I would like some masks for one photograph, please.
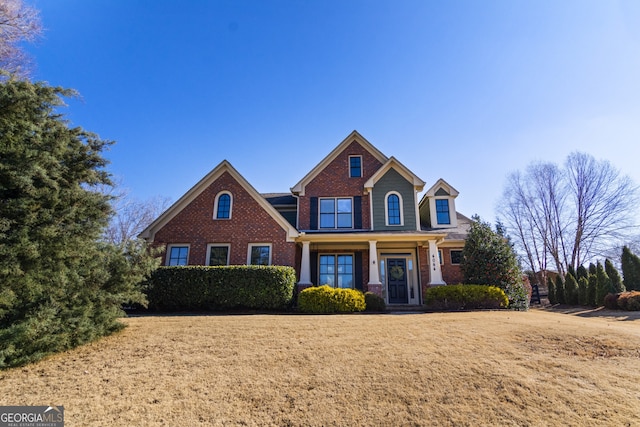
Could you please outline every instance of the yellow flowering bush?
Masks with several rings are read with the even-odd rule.
[[[327,285],[316,287],[312,287],[302,290],[298,296],[298,308],[301,312],[310,313],[344,313],[364,311],[366,306],[364,294],[357,290],[351,289],[333,288]]]

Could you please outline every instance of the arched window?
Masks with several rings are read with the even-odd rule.
[[[386,213],[387,225],[403,225],[402,212],[402,200],[400,195],[396,192],[392,192],[386,195]]]
[[[232,203],[232,198],[230,192],[222,192],[217,195],[214,206],[214,213],[215,211],[214,219],[231,219]]]

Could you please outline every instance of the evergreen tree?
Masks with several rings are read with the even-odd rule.
[[[597,284],[597,274],[589,274],[588,278],[587,299],[587,305],[594,307],[598,305],[596,304]]]
[[[110,182],[101,153],[110,143],[78,127],[71,127],[56,110],[63,105],[62,97],[73,95],[72,91],[37,83],[10,79],[0,85],[0,368],[24,364],[50,353],[67,349],[123,327],[117,319],[122,313],[121,304],[128,301],[144,303],[144,298],[135,285],[150,264],[139,264],[140,270],[129,268],[141,260],[141,253],[123,253],[100,243],[99,239],[110,216],[109,198],[94,189]]]
[[[609,293],[613,293],[613,289],[610,278],[607,274],[603,265],[598,261],[597,268],[597,274],[596,297],[596,305],[601,307],[604,303],[605,296]]]
[[[564,283],[561,275],[557,275],[555,282],[556,286],[556,296],[559,304],[567,304],[566,300],[565,295],[566,297]]]
[[[597,268],[595,264],[594,263],[590,263],[588,271],[591,276],[591,274],[596,275],[597,273]]]
[[[587,277],[581,277],[578,281],[578,303],[583,306],[589,305],[588,300],[588,295],[589,281]]]
[[[610,279],[612,287],[613,293],[620,293],[626,291],[626,290],[622,282],[622,279],[618,271],[610,260],[606,259],[604,264],[606,273]]]
[[[622,252],[621,260],[623,277],[623,283],[626,289],[630,291],[632,290],[636,290],[640,291],[640,257],[632,253],[630,249],[626,246],[624,246]]]
[[[578,284],[575,278],[571,273],[567,273],[565,283],[565,300],[566,304],[574,305],[578,305]]]
[[[588,271],[583,265],[580,265],[577,270],[577,274],[576,279],[579,281],[580,278],[586,278],[588,279],[589,272]]]
[[[547,277],[548,297],[550,304],[554,305],[558,303],[556,288],[555,284],[553,280],[550,276]]]
[[[474,216],[463,250],[461,266],[465,283],[470,284],[493,285],[502,288],[510,299],[510,307],[518,309],[527,309],[529,303],[527,293],[523,285],[522,274],[515,254],[508,240],[502,235],[493,231],[488,223],[481,221],[479,217]]]

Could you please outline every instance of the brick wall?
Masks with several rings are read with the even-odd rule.
[[[358,143],[354,141],[331,162],[310,182],[305,186],[305,196],[299,197],[298,225],[301,230],[311,229],[310,222],[310,197],[345,197],[362,196],[362,228],[368,230],[371,226],[369,197],[363,194],[364,184],[383,164],[374,158],[371,154]],[[349,178],[349,158],[353,155],[362,155],[362,178]]]
[[[242,265],[247,263],[248,243],[272,243],[272,265],[296,266],[296,243],[286,241],[286,232],[230,174],[225,172],[155,234],[154,244],[190,243],[189,265],[206,265],[207,243],[226,243],[230,245],[229,261],[231,265]],[[232,203],[231,220],[215,220],[213,210],[216,195],[224,189],[232,194]]]

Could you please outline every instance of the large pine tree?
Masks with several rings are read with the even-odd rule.
[[[0,85],[0,368],[23,364],[49,353],[73,347],[120,328],[117,318],[121,313],[120,306],[123,302],[144,300],[131,282],[131,269],[122,266],[132,260],[100,243],[99,239],[110,216],[109,197],[95,190],[96,186],[110,183],[102,151],[111,143],[78,127],[71,127],[58,111],[63,105],[63,97],[75,95],[72,91],[43,84],[9,79]]]
[[[621,257],[621,261],[624,287],[628,290],[640,290],[640,259],[637,255],[633,254],[627,246],[624,246]]]

